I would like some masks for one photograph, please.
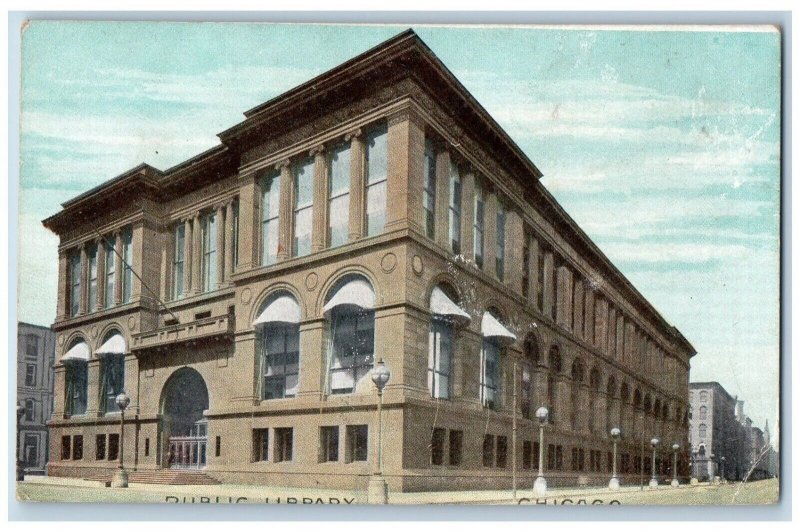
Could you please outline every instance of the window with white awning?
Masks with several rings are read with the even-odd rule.
[[[265,307],[253,323],[254,326],[270,323],[284,323],[297,324],[300,322],[301,314],[299,305],[292,295],[281,295],[271,300]]]
[[[449,296],[442,287],[437,286],[432,290],[429,307],[431,314],[431,321],[429,333],[428,387],[432,397],[439,399],[446,399],[450,397],[451,364],[455,341],[454,324],[465,325],[471,320],[471,316],[454,301],[455,297]]]
[[[517,337],[502,324],[491,312],[488,311],[483,314],[481,326],[481,334],[486,338],[491,338],[502,343],[509,343],[516,341]]]
[[[100,356],[107,355],[124,355],[127,351],[127,345],[124,337],[119,333],[114,333],[105,341],[101,347],[96,350],[96,355]]]
[[[363,277],[357,276],[339,285],[332,294],[327,302],[324,306],[323,310],[327,312],[338,306],[345,305],[353,305],[368,310],[374,309],[375,305],[375,293],[370,283]]]
[[[78,341],[61,357],[60,362],[82,361],[87,362],[90,357],[90,349],[88,344],[83,341]]]
[[[261,374],[259,395],[261,399],[278,399],[295,397],[299,389],[299,324],[301,320],[300,306],[294,296],[286,292],[278,292],[269,298],[253,324],[257,329],[259,339]]]

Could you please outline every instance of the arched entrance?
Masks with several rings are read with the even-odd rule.
[[[209,408],[209,399],[207,387],[201,375],[192,368],[184,367],[174,372],[164,385],[161,396],[161,421],[163,449],[162,460],[162,467],[189,469],[197,469],[205,467],[207,454],[207,422],[202,414]]]

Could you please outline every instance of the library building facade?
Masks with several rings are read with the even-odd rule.
[[[537,407],[549,407],[541,465],[550,485],[607,484],[612,466],[610,428],[621,428],[617,469],[624,485],[650,474],[650,439],[661,439],[656,474],[672,478],[672,443],[680,444],[678,474],[688,474],[687,413],[689,363],[695,349],[623,276],[539,182],[540,171],[413,31],[408,31],[245,113],[245,120],[219,134],[219,145],[163,172],[144,163],[64,203],[61,211],[42,222],[60,238],[54,411],[50,423],[49,475],[94,478],[113,474],[120,452],[134,479],[180,470],[228,483],[363,489],[379,466],[391,491],[494,489],[531,485],[540,467]],[[392,373],[382,395],[382,463],[378,466],[378,395],[370,375],[380,359]],[[114,398],[124,391],[132,400],[124,413],[124,441],[120,440],[121,414]]]

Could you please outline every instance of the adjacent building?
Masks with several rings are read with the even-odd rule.
[[[717,382],[699,382],[690,384],[690,415],[689,434],[692,456],[692,476],[701,480],[710,480],[718,477],[730,480],[756,480],[773,477],[777,474],[777,468],[771,465],[777,464],[776,453],[770,442],[769,430],[766,425],[764,431],[752,424],[752,420],[744,413],[744,401],[732,396]]]
[[[50,474],[68,476],[110,475],[123,442],[125,466],[142,475],[164,469],[198,469],[223,482],[364,489],[377,464],[377,395],[368,373],[381,358],[392,373],[383,395],[383,469],[391,491],[497,488],[531,485],[539,464],[536,407],[549,406],[543,465],[552,484],[607,483],[612,464],[610,427],[623,430],[618,462],[624,482],[633,482],[650,469],[649,439],[681,444],[680,473],[688,474],[688,376],[693,347],[622,275],[539,182],[542,173],[417,36],[410,30],[249,111],[242,122],[219,134],[220,145],[163,172],[145,163],[73,199],[43,223],[60,237],[55,411],[51,425]],[[120,416],[113,398],[123,390],[131,397],[124,442],[119,441]],[[670,475],[671,453],[659,451],[658,474]]]
[[[17,428],[17,441],[19,457],[26,474],[43,474],[48,460],[49,443],[47,422],[51,416],[53,405],[53,372],[56,342],[54,333],[47,327],[20,322],[18,326],[17,383],[17,403],[25,409]]]

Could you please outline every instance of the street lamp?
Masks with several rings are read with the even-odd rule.
[[[671,482],[671,487],[679,487],[679,482],[677,476],[677,453],[681,446],[677,443],[672,444],[673,456],[673,478]]]
[[[548,421],[549,411],[544,405],[543,407],[538,408],[535,414],[539,422],[539,468],[538,475],[534,483],[534,491],[535,495],[540,496],[546,495],[547,489],[547,483],[543,473],[544,461],[544,428]]]
[[[20,456],[23,449],[21,438],[22,438],[22,432],[20,429],[21,420],[25,412],[24,406],[18,402],[16,407],[17,423],[17,442],[16,465],[16,481],[24,481],[24,469],[22,465]]]
[[[619,480],[616,473],[617,457],[617,444],[621,436],[621,431],[618,427],[613,427],[610,432],[613,444],[612,474],[612,476],[608,484],[608,488],[615,491],[619,489],[620,485]]]
[[[120,410],[121,417],[120,420],[120,442],[118,467],[113,476],[111,483],[111,487],[120,488],[128,488],[128,474],[123,465],[124,445],[124,419],[125,411],[130,403],[130,398],[123,392],[116,397],[115,401]]]
[[[656,466],[655,468],[656,460],[656,456],[657,448],[661,441],[657,438],[652,438],[650,442],[652,449],[652,459],[651,468],[652,476],[649,482],[649,488],[658,488],[658,481],[656,475]]]
[[[721,456],[720,461],[721,459],[721,480],[723,483],[726,482],[725,471],[725,466],[726,458],[725,456]]]
[[[378,396],[377,411],[377,458],[374,473],[370,479],[368,487],[368,502],[372,504],[388,504],[388,487],[383,476],[382,451],[382,397],[383,389],[391,377],[391,372],[380,358],[371,373],[371,378],[376,387]]]

